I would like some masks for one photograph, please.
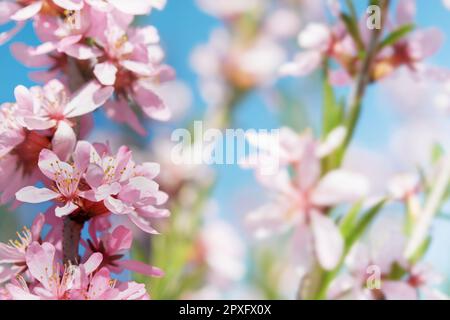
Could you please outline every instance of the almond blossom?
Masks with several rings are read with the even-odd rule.
[[[83,0],[46,0],[16,1],[9,1],[7,0],[0,3],[1,10],[0,23],[4,24],[10,21],[16,22],[18,24],[13,29],[3,33],[0,36],[0,44],[3,44],[16,34],[24,25],[25,21],[34,17],[39,14],[52,16],[56,16],[64,13],[65,10],[73,11],[82,9],[84,3]]]
[[[163,276],[163,271],[157,268],[135,260],[123,259],[128,251],[131,249],[133,238],[132,232],[124,226],[118,226],[111,232],[104,231],[100,239],[97,235],[96,224],[92,222],[89,227],[89,231],[91,238],[87,240],[86,249],[87,249],[86,254],[88,257],[91,253],[98,252],[102,253],[103,257],[102,266],[106,267],[108,270],[114,273],[121,273],[124,269],[128,270],[149,276]]]
[[[102,257],[100,253],[94,253],[82,266],[67,266],[63,269],[57,261],[56,256],[56,249],[49,243],[44,243],[41,245],[35,242],[31,244],[26,255],[26,263],[33,278],[37,280],[38,284],[34,288],[29,288],[25,281],[19,278],[15,283],[7,284],[6,287],[13,299],[22,300],[61,300],[70,299],[70,292],[76,286],[77,278],[81,273],[79,267],[88,275],[92,273],[99,265],[102,261]]]
[[[42,150],[39,157],[39,167],[41,171],[52,183],[46,188],[39,188],[32,186],[26,187],[17,192],[16,196],[19,201],[31,203],[39,203],[53,200],[62,205],[55,208],[55,213],[58,218],[69,215],[80,215],[87,219],[109,213],[128,216],[132,222],[144,231],[150,233],[158,233],[151,226],[150,219],[167,217],[170,213],[165,209],[156,208],[167,201],[167,195],[159,190],[158,184],[152,180],[159,173],[159,166],[153,163],[135,164],[131,157],[131,152],[125,147],[120,148],[116,156],[111,156],[106,145],[98,144],[94,146],[84,141],[79,141],[73,155],[73,164],[61,161],[55,153],[47,149]]]
[[[340,260],[343,250],[343,240],[337,227],[331,218],[326,215],[327,209],[340,204],[361,200],[368,193],[368,183],[363,176],[341,169],[330,171],[321,177],[321,158],[325,156],[338,147],[343,136],[340,127],[330,134],[327,140],[323,143],[316,141],[309,133],[299,136],[288,128],[283,128],[278,139],[269,135],[249,137],[249,142],[258,146],[260,150],[267,151],[262,157],[268,157],[280,164],[280,170],[273,175],[269,175],[262,170],[261,163],[256,162],[257,178],[264,186],[270,190],[273,200],[249,215],[247,221],[258,237],[266,237],[275,233],[285,231],[291,227],[295,228],[296,232],[294,248],[296,253],[302,252],[300,262],[311,261],[312,252],[325,270],[332,270]],[[255,166],[255,162],[247,160],[243,162],[244,166]],[[296,150],[291,147],[294,142],[297,146]]]
[[[336,299],[353,299],[374,300],[378,299],[399,300],[417,300],[421,294],[427,299],[448,299],[434,287],[442,282],[443,278],[426,263],[410,264],[403,256],[405,241],[400,220],[386,215],[375,224],[369,234],[368,243],[359,243],[355,245],[346,260],[350,274],[345,273],[336,278],[329,291],[329,298]],[[391,277],[394,268],[403,272],[401,277]],[[371,279],[372,275],[379,276],[379,279]]]
[[[21,274],[27,270],[26,259],[26,253],[31,243],[40,241],[41,235],[41,231],[44,225],[45,219],[43,215],[39,214],[35,219],[30,230],[24,226],[23,234],[17,233],[18,239],[14,241],[10,240],[9,244],[0,243],[0,271],[0,284],[10,280],[14,276]],[[2,270],[2,265],[9,265]]]
[[[330,25],[320,22],[313,22],[307,25],[298,35],[298,44],[303,50],[295,56],[294,61],[284,64],[280,69],[280,74],[286,76],[307,76],[317,69],[328,59],[334,59],[341,68],[329,70],[330,82],[336,85],[345,85],[350,84],[362,62],[358,57],[358,51],[368,47],[370,32],[366,25],[365,17],[359,22],[358,31],[362,45],[358,43],[346,28],[344,24],[340,19],[335,25]],[[438,28],[428,28],[413,31],[387,47],[382,47],[378,50],[371,75],[371,80],[375,81],[385,78],[404,65],[414,73],[423,74],[422,65],[423,61],[435,54],[442,47],[443,33]],[[390,32],[406,26],[414,24],[414,16],[416,9],[415,1],[400,0],[396,12],[396,22],[390,21],[386,27]],[[331,12],[336,16],[339,12],[335,9]],[[432,72],[438,76],[440,72]]]

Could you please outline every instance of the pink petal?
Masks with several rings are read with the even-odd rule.
[[[102,105],[112,95],[113,91],[113,87],[101,87],[101,85],[93,81],[85,86],[81,89],[73,96],[71,100],[66,106],[65,113],[66,117],[71,118],[76,117],[93,112],[96,109]]]
[[[414,23],[414,19],[416,14],[417,7],[416,9],[416,0],[400,0],[397,7],[396,15],[397,23],[400,25],[404,25]]]
[[[382,281],[381,289],[387,300],[417,300],[418,296],[417,291],[413,287],[406,283],[401,281]]]
[[[36,242],[39,238],[43,227],[45,223],[45,216],[41,213],[37,215],[37,216],[33,222],[31,229],[32,239]]]
[[[24,116],[23,121],[27,129],[32,130],[44,130],[51,129],[55,127],[58,121],[45,119],[44,118],[30,117],[25,117]]]
[[[115,121],[119,123],[124,123],[128,125],[135,131],[142,136],[146,136],[146,131],[139,121],[136,115],[131,109],[129,104],[122,100],[117,101],[109,101],[105,103],[105,110],[108,117]]]
[[[338,228],[332,220],[319,212],[313,211],[311,215],[311,225],[313,233],[315,250],[320,265],[326,270],[332,270],[337,266],[342,256],[344,245],[343,239]]]
[[[281,66],[279,73],[283,76],[290,76],[301,77],[306,76],[310,74],[317,69],[322,61],[322,56],[321,52],[317,51],[307,51],[305,52],[299,53],[296,57],[294,62],[288,63]]]
[[[123,214],[125,209],[125,207],[122,201],[119,200],[112,197],[109,197],[103,201],[107,209],[116,214]]]
[[[28,248],[26,255],[26,259],[29,270],[33,277],[37,280],[47,289],[51,289],[53,284],[49,283],[54,275],[54,267],[55,251],[55,247],[49,243],[43,243],[41,246],[38,242],[33,242]]]
[[[346,70],[342,69],[333,69],[335,70],[330,70],[328,74],[329,80],[331,85],[336,86],[345,86],[350,85],[353,81],[352,77],[350,75]]]
[[[23,288],[18,285],[10,284],[6,284],[6,288],[8,292],[11,296],[13,300],[40,300],[40,296],[32,294],[28,291],[24,290]]]
[[[15,58],[27,67],[40,67],[52,65],[53,61],[49,56],[45,55],[40,55],[34,54],[34,48],[28,46],[22,43],[14,43],[9,47],[12,53]]]
[[[134,214],[128,214],[128,216],[133,223],[143,231],[150,234],[158,234],[160,233],[153,228],[151,226],[151,222],[138,216]]]
[[[171,114],[169,109],[165,105],[163,101],[152,91],[140,85],[136,85],[134,88],[134,98],[138,104],[142,109],[147,116],[154,119],[162,121],[166,121],[170,119]]]
[[[77,170],[81,172],[84,172],[89,165],[91,158],[91,152],[93,149],[93,147],[89,142],[85,141],[78,141],[73,155],[74,165]]]
[[[440,29],[432,27],[426,29],[415,31],[410,37],[408,44],[408,48],[409,54],[412,59],[416,61],[421,61],[432,56],[443,46],[444,40],[444,34]]]
[[[110,3],[120,11],[121,11],[127,14],[134,15],[143,15],[148,13],[151,9],[151,4],[146,0],[129,0],[125,1],[121,0],[108,0],[109,4]]]
[[[25,253],[16,248],[9,245],[3,244],[5,243],[0,243],[0,264],[11,263],[21,263],[25,261]]]
[[[13,15],[11,17],[12,20],[21,21],[23,21],[31,18],[37,14],[42,8],[43,4],[43,1],[36,1],[29,5],[21,9],[20,9]]]
[[[78,11],[82,9],[84,4],[82,0],[52,0],[53,2],[54,3],[60,7],[65,9],[70,10]]]
[[[116,80],[116,74],[118,70],[114,65],[114,64],[108,62],[104,62],[104,63],[97,64],[94,69],[94,73],[97,78],[101,84],[106,85],[114,85],[114,84]]]
[[[14,93],[16,100],[17,104],[20,106],[29,110],[33,110],[33,97],[30,91],[25,87],[21,85],[20,85],[15,88]]]
[[[121,65],[130,71],[131,71],[141,76],[151,76],[153,73],[153,71],[151,67],[152,66],[147,63],[143,63],[129,60],[121,61]]]
[[[52,140],[52,145],[53,151],[57,154],[59,158],[65,161],[69,158],[74,149],[76,142],[76,137],[75,133],[71,127],[70,127],[66,121],[60,121],[56,131]]]
[[[61,48],[61,51],[65,53],[70,56],[80,60],[87,60],[95,58],[101,55],[101,51],[99,49],[82,44],[78,43],[72,45]]]
[[[104,294],[111,290],[112,290],[111,285],[111,279],[109,270],[107,268],[103,268],[97,272],[96,272],[89,285],[89,290],[88,295],[90,300],[101,300],[105,299]]]
[[[52,151],[48,149],[43,149],[40,154],[39,156],[39,160],[38,165],[42,173],[48,178],[52,180],[56,179],[55,178],[55,164],[60,161],[57,155]]]
[[[120,225],[121,226],[116,227],[113,231],[110,238],[108,239],[107,246],[111,252],[110,253],[110,254],[114,254],[120,251],[130,249],[132,244],[133,239],[133,235],[130,229],[129,229],[124,226]]]
[[[49,189],[45,188],[40,189],[33,186],[29,186],[24,188],[23,188],[16,193],[16,197],[18,201],[35,204],[44,202],[58,198],[61,195]]]
[[[86,180],[89,185],[93,188],[97,188],[100,187],[103,181],[105,174],[102,168],[99,166],[95,164],[90,164],[88,167],[86,174]]]
[[[321,179],[318,185],[313,192],[311,196],[311,199],[313,203],[319,206],[328,206],[345,203],[361,200],[365,196],[369,193],[369,185],[366,178],[358,174],[343,170],[336,170],[330,172]]]
[[[152,277],[162,277],[164,276],[164,272],[160,269],[135,260],[121,260],[117,262],[118,265],[125,269],[141,274]]]
[[[78,207],[78,206],[72,202],[68,201],[63,207],[56,207],[55,210],[55,215],[60,218],[71,214],[72,213],[79,208]]]
[[[101,253],[97,252],[91,255],[87,261],[83,263],[83,265],[87,274],[90,274],[96,270],[101,264],[103,260],[103,256]]]
[[[11,17],[17,10],[21,8],[17,3],[8,1],[4,1],[0,2],[0,24],[5,24],[9,22]]]

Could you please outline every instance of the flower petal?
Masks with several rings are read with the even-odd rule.
[[[311,224],[314,240],[314,245],[319,263],[326,270],[331,270],[336,267],[340,260],[343,252],[344,242],[339,230],[333,221],[328,217],[319,212],[313,211],[311,215]]]
[[[101,84],[108,86],[110,85],[114,85],[116,81],[116,76],[118,69],[112,63],[108,62],[104,62],[104,63],[97,64],[94,69],[94,74]]]
[[[56,155],[65,162],[69,158],[74,149],[76,142],[76,137],[75,133],[71,127],[70,127],[66,121],[60,121],[58,125],[57,129],[52,140],[52,148]]]
[[[76,117],[93,112],[96,109],[102,105],[112,95],[113,91],[113,87],[101,87],[101,85],[93,81],[85,86],[77,92],[68,104],[66,105],[65,114],[68,118]]]
[[[139,261],[131,260],[121,260],[116,263],[123,268],[134,272],[148,276],[155,277],[162,277],[164,276],[164,272],[160,269],[146,264]]]
[[[22,202],[37,204],[35,203],[40,203],[55,199],[60,196],[60,194],[46,188],[42,188],[42,189],[32,186],[28,186],[28,187],[23,188],[16,193],[16,199]]]
[[[344,170],[334,170],[325,175],[321,180],[313,192],[312,191],[311,199],[314,204],[321,206],[327,206],[339,204],[361,200],[365,196],[369,193],[369,184],[367,180],[364,176]]]
[[[37,1],[15,12],[11,17],[12,20],[21,21],[23,21],[31,18],[37,14],[42,8],[43,4],[43,1]]]
[[[63,207],[56,207],[55,210],[55,215],[60,218],[71,214],[72,213],[79,208],[78,207],[78,206],[72,202],[68,201]]]

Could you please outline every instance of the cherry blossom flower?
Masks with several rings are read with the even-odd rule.
[[[65,10],[73,11],[82,9],[84,3],[83,0],[33,0],[29,1],[1,1],[1,10],[0,23],[4,24],[10,21],[16,22],[18,24],[13,29],[3,33],[0,36],[0,43],[2,44],[7,41],[19,31],[23,26],[25,21],[34,17],[40,14],[52,16],[57,16],[63,14]]]
[[[102,268],[91,277],[89,277],[85,274],[83,274],[80,284],[80,288],[73,290],[71,293],[72,300],[148,300],[149,298],[148,294],[145,288],[145,285],[134,282],[120,283],[115,280],[111,280],[109,268]]]
[[[56,199],[64,205],[55,209],[56,216],[60,217],[68,215],[72,213],[79,208],[78,204],[81,193],[79,189],[79,184],[84,172],[89,164],[89,146],[87,143],[79,142],[74,154],[74,165],[61,161],[55,153],[47,149],[42,150],[39,159],[39,167],[43,174],[54,183],[55,191],[48,188],[39,188],[32,186],[26,187],[17,192],[16,197],[19,201],[31,203],[39,203]]]
[[[96,224],[92,222],[89,227],[89,231],[91,238],[87,240],[86,246],[87,248],[86,254],[88,257],[91,253],[100,252],[103,256],[102,266],[114,273],[121,273],[124,269],[150,276],[162,277],[164,273],[159,269],[138,261],[133,260],[123,259],[128,251],[131,249],[133,238],[132,231],[121,225],[117,227],[111,232],[104,232],[100,239],[97,236]]]
[[[413,265],[407,262],[403,255],[405,243],[405,237],[403,233],[401,220],[387,215],[376,222],[369,234],[368,243],[356,243],[346,260],[346,264],[349,270],[349,274],[344,273],[334,281],[328,293],[330,299],[360,299],[417,300],[421,293],[427,299],[446,299],[445,295],[432,287],[442,282],[442,278],[426,264],[421,263]],[[399,278],[391,278],[393,268],[403,269],[404,275]]]
[[[39,188],[32,186],[26,187],[17,192],[16,197],[21,202],[38,203],[53,200],[64,205],[55,207],[55,215],[60,217],[81,212],[89,218],[110,212],[115,214],[126,215],[141,229],[149,233],[158,233],[151,226],[150,220],[154,218],[163,218],[168,216],[169,212],[165,209],[160,209],[156,207],[163,204],[167,201],[167,194],[160,191],[157,183],[152,180],[159,172],[159,166],[154,163],[135,164],[131,157],[131,152],[125,147],[120,148],[116,156],[110,156],[107,146],[98,144],[95,147],[84,141],[79,141],[73,155],[73,165],[60,160],[55,153],[47,149],[42,150],[39,159],[39,167],[42,172],[53,184],[48,188]]]
[[[40,214],[35,218],[30,231],[26,226],[21,234],[17,232],[18,240],[8,242],[10,244],[0,243],[0,270],[4,264],[9,266],[0,271],[0,284],[10,280],[14,276],[24,273],[27,269],[26,262],[26,253],[31,243],[40,241],[41,237],[41,233],[45,220],[44,215]]]
[[[38,283],[35,287],[29,288],[24,280],[20,279],[14,283],[7,284],[6,287],[10,294],[14,300],[61,300],[70,299],[70,291],[75,288],[80,281],[78,278],[82,273],[78,268],[82,268],[84,273],[89,275],[100,265],[102,258],[100,253],[93,254],[85,263],[80,266],[67,266],[64,268],[58,263],[55,255],[56,251],[55,247],[49,243],[46,242],[41,245],[35,242],[30,245],[26,255],[26,263],[31,275]]]
[[[98,83],[90,82],[76,93],[72,98],[68,98],[68,92],[62,83],[57,80],[52,80],[42,88],[36,86],[30,90],[22,86],[18,86],[15,91],[18,106],[23,123],[28,130],[42,130],[55,129],[52,141],[52,150],[63,159],[67,159],[74,147],[76,142],[76,135],[73,129],[75,119],[92,112],[102,105],[111,95],[113,90],[111,86],[102,88]]]
[[[306,76],[317,70],[326,59],[331,58],[338,62],[340,68],[329,71],[329,77],[332,84],[339,85],[348,85],[357,72],[360,61],[358,57],[358,45],[346,29],[345,25],[340,20],[332,26],[319,22],[311,22],[301,31],[298,37],[298,44],[303,50],[296,55],[293,62],[286,63],[280,69],[280,74],[286,76]],[[441,72],[424,72],[422,62],[436,53],[442,45],[444,35],[438,28],[427,28],[413,31],[394,43],[378,51],[371,74],[371,80],[379,80],[385,78],[404,65],[414,73],[421,74],[435,73],[437,78]],[[391,20],[386,29],[390,31],[409,25],[414,25],[415,1],[401,0],[397,8],[395,24]],[[368,47],[370,31],[367,27],[364,18],[359,24],[359,32],[363,46]]]
[[[258,180],[271,191],[273,200],[249,215],[247,221],[250,226],[255,229],[257,237],[265,237],[278,232],[282,232],[290,227],[294,226],[297,232],[294,238],[295,251],[308,256],[314,252],[319,262],[324,269],[330,270],[334,268],[341,258],[343,247],[343,240],[337,227],[331,218],[325,214],[327,209],[334,206],[359,200],[363,198],[368,192],[368,183],[363,176],[341,169],[332,170],[321,177],[321,170],[320,159],[339,146],[343,136],[341,127],[331,133],[327,140],[322,143],[315,141],[309,133],[298,136],[288,128],[283,128],[278,140],[273,136],[269,135],[257,136],[249,135],[249,142],[257,146],[262,150],[267,151],[266,157],[277,157],[277,161],[280,165],[280,170],[274,174],[269,175],[261,169],[261,163],[256,163]],[[292,175],[289,174],[288,165],[292,165]],[[249,159],[242,164],[249,168]],[[295,141],[297,148],[290,148]],[[250,166],[255,166],[254,162],[250,162]],[[301,260],[310,262],[310,258]]]

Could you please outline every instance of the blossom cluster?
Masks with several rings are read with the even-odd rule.
[[[30,68],[46,68],[31,74],[32,79],[45,85],[28,88],[20,85],[14,90],[15,102],[2,104],[0,108],[0,203],[18,206],[22,203],[51,203],[46,212],[37,216],[31,228],[25,228],[17,240],[0,244],[0,299],[149,299],[145,285],[134,282],[121,282],[112,278],[112,274],[121,274],[125,269],[148,276],[162,277],[163,271],[142,262],[128,259],[133,239],[132,231],[125,225],[130,224],[149,234],[158,234],[153,225],[153,220],[168,217],[169,211],[161,207],[169,199],[154,180],[160,170],[159,164],[151,162],[137,163],[129,147],[123,145],[115,153],[107,143],[91,143],[85,140],[93,128],[93,112],[102,107],[113,120],[130,125],[134,130],[143,135],[147,132],[137,116],[142,113],[153,119],[166,120],[170,117],[169,109],[156,93],[158,85],[175,77],[173,70],[163,63],[164,54],[159,44],[159,34],[153,26],[137,27],[131,25],[136,15],[148,15],[153,8],[162,9],[166,1],[156,0],[139,1],[53,0],[32,1],[1,1],[1,23],[15,22],[17,26],[1,35],[2,43],[7,41],[23,27],[27,20],[31,20],[35,31],[42,43],[36,47],[16,42],[11,47],[14,57]],[[88,230],[86,237],[83,230],[86,225]],[[114,216],[123,218],[116,221]]]

